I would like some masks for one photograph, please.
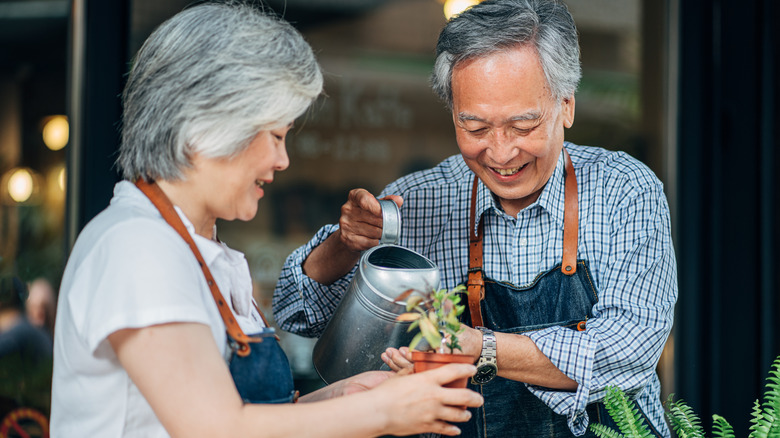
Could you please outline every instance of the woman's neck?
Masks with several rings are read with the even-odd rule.
[[[209,214],[205,201],[198,196],[198,192],[193,185],[183,181],[172,181],[160,180],[156,183],[169,199],[173,205],[179,207],[187,218],[193,224],[196,234],[209,239],[214,239],[214,229],[216,218]]]

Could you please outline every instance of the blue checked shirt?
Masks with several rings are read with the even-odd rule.
[[[588,260],[599,298],[585,332],[553,327],[528,334],[542,352],[565,374],[579,384],[575,393],[528,385],[528,389],[559,414],[566,415],[572,432],[578,435],[584,433],[589,422],[585,410],[587,404],[604,399],[606,385],[617,386],[632,395],[658,431],[669,437],[660,400],[660,386],[655,369],[673,323],[673,311],[678,291],[668,207],[662,184],[645,165],[624,153],[566,143],[575,168],[579,195],[578,260]],[[456,154],[432,169],[411,174],[391,183],[379,197],[395,193],[404,197],[400,244],[429,258],[440,267],[443,287],[451,288],[465,281],[468,268],[468,222],[473,174],[460,156]],[[478,190],[477,211],[484,223],[483,268],[487,277],[521,286],[531,283],[537,275],[553,268],[562,259],[564,199],[564,159],[562,153],[553,174],[537,201],[512,218],[502,211],[487,188],[480,182]],[[301,265],[311,251],[337,229],[339,225],[329,225],[322,228],[309,243],[299,248],[288,257],[276,288],[273,305],[274,315],[281,328],[305,336],[320,336],[355,273],[356,269],[330,286],[319,284],[303,274]]]

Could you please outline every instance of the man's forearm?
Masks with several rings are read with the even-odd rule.
[[[543,354],[532,340],[526,336],[512,334],[496,333],[498,349],[497,356],[499,375],[512,380],[517,380],[536,385],[554,389],[573,391],[577,389],[577,383],[562,372]]]
[[[305,274],[313,280],[324,285],[329,285],[350,272],[358,261],[361,253],[353,251],[343,244],[340,238],[340,230],[337,230],[318,246],[313,249],[302,265],[302,269]]]

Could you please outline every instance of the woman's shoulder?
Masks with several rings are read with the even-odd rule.
[[[147,206],[137,198],[125,198],[115,195],[109,206],[89,222],[79,235],[68,262],[78,264],[82,261],[91,258],[95,263],[102,264],[118,261],[128,265],[154,266],[159,263],[169,263],[177,258],[189,253],[189,248],[182,238],[164,221],[159,213],[149,202]]]

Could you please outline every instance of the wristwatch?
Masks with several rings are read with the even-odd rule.
[[[482,385],[490,382],[497,374],[496,345],[496,338],[492,330],[480,326],[477,327],[483,334],[482,348],[480,358],[476,364],[477,368],[476,374],[472,378],[472,383]]]

